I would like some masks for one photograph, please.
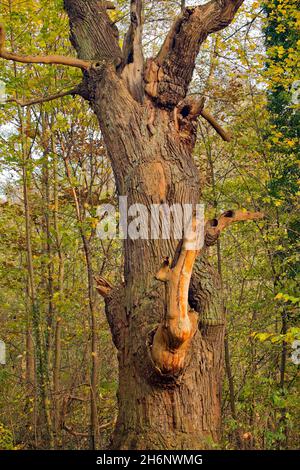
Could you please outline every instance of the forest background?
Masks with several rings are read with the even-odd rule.
[[[78,83],[79,71],[60,68],[0,62],[0,339],[6,344],[6,363],[0,365],[0,449],[88,448],[88,439],[92,357],[91,343],[96,337],[98,352],[98,387],[95,393],[99,430],[98,448],[106,448],[116,419],[117,360],[105,316],[103,301],[96,291],[95,276],[103,276],[114,284],[122,279],[122,248],[119,240],[102,240],[97,237],[97,206],[106,203],[117,204],[112,172],[95,117],[80,97],[63,96],[53,101],[23,106],[24,102],[68,91]],[[225,209],[242,207],[266,213],[266,219],[258,224],[232,226],[212,253],[222,278],[227,324],[223,402],[223,435],[221,449],[291,449],[299,447],[300,400],[299,395],[299,356],[294,348],[300,338],[299,317],[299,182],[299,31],[300,20],[299,1],[267,0],[263,2],[246,1],[233,24],[206,40],[198,58],[191,92],[204,94],[213,114],[232,135],[231,143],[224,142],[204,120],[199,120],[195,158],[205,187],[203,198],[207,213],[213,217]],[[72,54],[67,18],[61,0],[6,0],[0,2],[0,22],[5,22],[9,47],[25,54]],[[180,0],[149,1],[145,2],[144,50],[149,56],[159,49],[161,41],[181,6]],[[123,34],[128,26],[128,1],[118,0],[110,14]],[[28,292],[33,287],[36,309],[31,310]],[[91,312],[95,314],[96,326],[91,321]]]

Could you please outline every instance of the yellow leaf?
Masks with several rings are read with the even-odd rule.
[[[276,300],[282,299],[284,295],[282,294],[284,293],[278,293],[275,297]]]

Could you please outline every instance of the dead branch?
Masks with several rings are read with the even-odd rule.
[[[211,246],[216,242],[222,231],[228,227],[232,224],[237,222],[253,220],[258,220],[263,218],[266,216],[260,212],[253,212],[245,210],[228,210],[222,214],[218,219],[213,219],[209,220],[206,224],[205,231],[205,242],[206,246]]]
[[[221,127],[214,117],[211,115],[207,109],[202,109],[200,113],[201,116],[209,122],[209,123],[221,137],[224,141],[229,142],[231,141],[231,135]]]
[[[197,329],[198,319],[196,312],[189,310],[188,297],[190,282],[196,257],[210,246],[216,242],[221,232],[233,223],[243,221],[263,219],[264,214],[257,212],[252,212],[244,210],[238,210],[234,211],[230,210],[225,212],[217,219],[213,219],[208,221],[205,226],[204,245],[200,250],[190,249],[191,240],[183,239],[178,245],[172,264],[170,264],[169,258],[165,258],[155,278],[166,283],[167,309],[163,321],[158,327],[154,335],[152,346],[152,358],[157,367],[162,373],[175,375],[183,369],[190,343]]]
[[[124,69],[122,74],[132,95],[137,101],[142,102],[144,97],[143,78],[143,73],[144,61],[142,44],[143,22],[143,0],[131,0],[130,5],[130,16],[131,20],[130,25],[125,37],[123,49],[124,65]]]
[[[53,95],[42,97],[35,98],[27,101],[25,101],[21,99],[15,98],[10,98],[6,100],[6,103],[15,103],[21,106],[22,107],[31,106],[31,105],[43,103],[52,101],[56,99],[64,97],[69,95],[72,96],[79,94],[79,89],[80,88],[76,87],[67,91],[57,93]]]

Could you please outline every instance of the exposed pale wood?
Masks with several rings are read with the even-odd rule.
[[[156,275],[157,279],[166,283],[167,288],[166,303],[166,313],[162,322],[154,335],[152,349],[152,357],[156,365],[162,373],[169,374],[175,374],[184,368],[187,353],[189,348],[189,344],[196,331],[198,322],[198,316],[194,311],[190,311],[188,302],[190,282],[196,257],[204,251],[208,245],[210,246],[216,242],[221,232],[233,223],[244,221],[261,219],[265,216],[261,213],[242,210],[226,211],[217,219],[210,220],[206,224],[205,229],[204,246],[199,250],[193,250],[187,249],[187,245],[188,241],[184,239],[178,246],[178,250],[171,266],[167,257]]]
[[[177,261],[174,267],[170,267],[167,260],[163,264],[156,276],[158,280],[165,282],[167,291],[166,301],[167,303],[165,316],[162,323],[158,328],[153,338],[152,351],[152,357],[159,370],[164,374],[176,374],[182,370],[185,365],[186,354],[189,348],[189,344],[197,329],[197,314],[189,310],[188,303],[188,292],[193,266],[197,255],[197,251],[186,250],[186,240],[181,245],[180,253]]]
[[[123,53],[125,66],[122,75],[127,84],[128,88],[135,99],[140,102],[143,102],[144,92],[143,73],[144,65],[144,61],[142,44],[143,22],[143,0],[131,0],[130,5],[130,16],[131,20],[129,28],[124,40]]]
[[[98,292],[101,296],[105,298],[111,291],[113,288],[112,284],[101,276],[95,276],[94,278],[96,282],[96,288]]]

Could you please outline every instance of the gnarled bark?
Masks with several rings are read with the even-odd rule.
[[[256,214],[228,211],[219,218],[207,223],[204,246],[200,253],[188,249],[184,239],[180,244],[173,234],[169,239],[125,239],[124,285],[114,288],[102,279],[97,280],[98,291],[105,299],[107,316],[119,359],[119,414],[111,446],[118,449],[193,449],[209,447],[219,437],[221,413],[220,406],[223,361],[224,321],[218,300],[219,281],[208,260],[207,248],[216,242],[222,230],[235,221],[261,217]],[[243,0],[214,0],[198,7],[185,7],[185,2],[181,2],[181,13],[174,23],[157,57],[150,59],[144,64],[141,43],[143,1],[131,0],[131,22],[122,52],[118,44],[118,34],[107,13],[107,3],[94,0],[63,0],[70,20],[71,41],[76,50],[84,72],[80,94],[88,100],[97,117],[114,172],[118,194],[128,196],[128,206],[141,203],[150,210],[151,204],[189,204],[195,207],[201,195],[200,178],[192,154],[196,139],[196,120],[201,115],[207,119],[226,141],[229,137],[204,108],[204,100],[186,97],[200,45],[210,33],[217,31],[230,23]],[[172,265],[166,262],[161,268],[161,259],[173,259]]]
[[[205,253],[202,257],[200,282],[192,282],[201,297],[206,299],[200,312],[192,311],[188,303],[188,297],[196,298],[195,292],[189,294],[190,281],[197,253],[186,250],[183,242],[178,253],[178,239],[158,240],[126,239],[124,243],[125,256],[124,285],[112,289],[101,280],[97,290],[105,296],[107,316],[118,352],[119,366],[119,414],[111,447],[125,449],[198,448],[209,447],[211,440],[218,440],[221,419],[220,404],[223,362],[224,318],[214,322],[205,321],[205,313],[218,309],[218,281],[207,259],[207,246],[217,239],[224,223],[222,218],[207,225]],[[147,62],[142,83],[146,94],[141,93],[141,46],[140,37],[142,25],[140,2],[132,2],[132,19],[123,52],[122,66],[116,66],[114,62],[94,64],[85,74],[85,81],[91,105],[97,115],[113,168],[118,194],[128,196],[128,206],[139,202],[150,210],[151,204],[197,204],[200,197],[200,179],[192,155],[196,137],[196,120],[203,111],[203,100],[184,102],[200,44],[210,32],[221,28],[231,21],[237,8],[242,2],[217,2],[193,9],[183,8],[181,24],[176,23],[158,57]],[[73,33],[79,21],[70,5],[77,1],[66,0]],[[177,259],[175,264],[160,270],[161,259]],[[77,45],[83,38],[72,38],[80,57],[83,45]]]
[[[146,76],[146,81],[150,83],[155,82],[152,86],[147,85],[146,91],[156,100],[159,105],[172,108],[181,100],[185,97],[193,74],[196,59],[201,45],[205,40],[209,34],[220,30],[229,25],[232,21],[238,8],[241,6],[244,0],[212,0],[205,4],[194,7],[187,7],[182,9],[181,13],[176,19],[159,53],[156,58],[149,61]]]

